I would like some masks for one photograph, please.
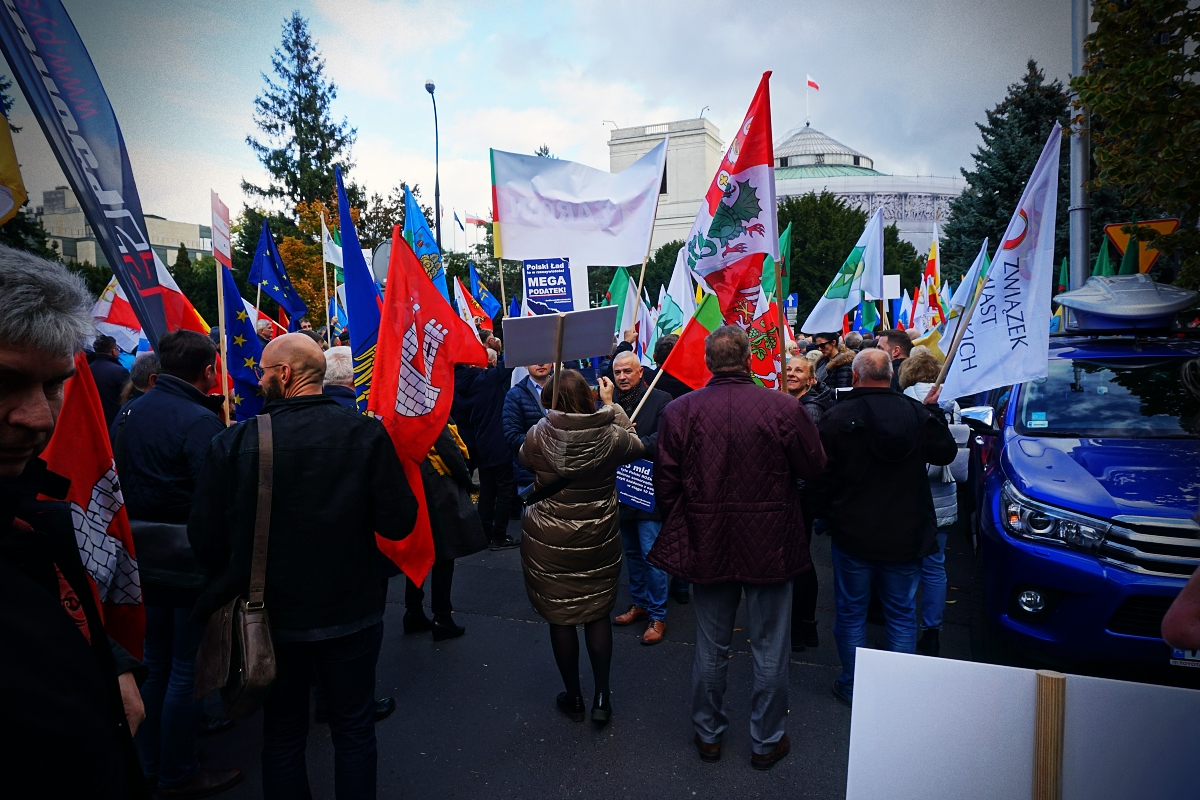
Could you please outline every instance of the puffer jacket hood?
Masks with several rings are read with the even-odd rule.
[[[606,461],[611,454],[616,443],[608,429],[615,419],[614,406],[607,406],[592,414],[576,414],[550,410],[547,415],[548,424],[536,426],[531,434],[537,438],[543,456],[552,470],[563,478],[573,479],[593,472],[597,464]]]

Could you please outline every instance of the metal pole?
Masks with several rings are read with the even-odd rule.
[[[440,148],[436,104],[436,99],[432,90],[430,90],[435,120],[435,237],[440,255],[442,248],[440,216],[441,211],[440,196]]]
[[[216,272],[217,286],[218,316],[220,320],[220,333],[219,350],[221,358],[221,377],[220,377],[226,426],[230,426],[234,422],[230,405],[227,342],[227,331],[228,323],[225,311],[225,300],[223,288],[223,271],[225,267],[218,262]]]
[[[1070,143],[1070,204],[1069,211],[1070,233],[1070,253],[1069,266],[1070,288],[1075,289],[1082,286],[1090,275],[1090,205],[1086,185],[1089,179],[1090,167],[1090,119],[1086,109],[1077,107]],[[1089,30],[1090,0],[1072,0],[1071,16],[1072,26],[1072,77],[1086,74],[1084,43]]]

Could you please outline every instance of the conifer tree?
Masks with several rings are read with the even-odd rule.
[[[275,78],[262,74],[267,87],[255,100],[254,121],[264,137],[247,136],[246,141],[270,176],[269,185],[261,187],[242,180],[242,190],[252,197],[284,200],[291,209],[300,203],[329,198],[336,191],[335,168],[340,166],[344,175],[353,167],[349,153],[357,135],[344,117],[340,123],[333,120],[331,106],[337,95],[337,87],[325,74],[325,62],[303,16],[297,10],[284,22],[281,46],[273,51],[272,66]]]

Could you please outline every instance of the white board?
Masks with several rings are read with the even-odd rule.
[[[555,361],[555,338],[559,315],[548,314],[539,316],[511,317],[504,320],[505,364],[511,366],[551,363]],[[562,360],[567,361],[608,355],[613,351],[617,306],[564,313],[564,326]]]

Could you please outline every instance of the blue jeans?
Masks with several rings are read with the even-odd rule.
[[[753,659],[750,729],[753,752],[761,754],[771,752],[787,731],[792,583],[788,581],[780,584],[754,585],[735,582],[693,586],[696,621],[696,649],[692,679],[692,718],[694,727],[701,740],[710,744],[720,741],[729,724],[723,705],[736,613],[744,591],[746,599],[749,637]]]
[[[662,525],[659,520],[621,520],[620,526],[633,604],[647,610],[652,621],[665,621],[668,588],[670,577],[666,572],[648,563],[645,558],[656,541]]]
[[[866,644],[866,619],[872,584],[882,603],[886,622],[885,629],[888,649],[894,652],[914,653],[916,641],[916,610],[915,597],[919,581],[921,561],[887,562],[859,559],[846,555],[833,543],[831,549],[833,567],[836,613],[834,636],[843,669],[836,682],[848,696],[852,696],[856,648]]]
[[[309,686],[313,671],[325,701],[334,751],[335,797],[339,800],[357,800],[376,797],[377,749],[374,722],[375,667],[382,640],[383,622],[340,638],[309,642],[275,642],[277,669],[276,681],[264,705],[262,762],[263,770],[263,795],[266,800],[312,800],[306,770],[305,749],[309,724]]]
[[[938,551],[922,559],[920,583],[922,597],[920,610],[921,614],[920,629],[941,629],[947,593],[947,581],[945,569],[945,551],[949,528],[939,528],[937,534]]]
[[[157,776],[161,788],[175,788],[186,784],[200,768],[196,750],[196,736],[202,706],[193,699],[195,658],[206,625],[191,621],[191,609],[147,605],[144,661],[150,673],[140,690],[147,717],[137,732],[136,740],[144,772],[149,776]]]

